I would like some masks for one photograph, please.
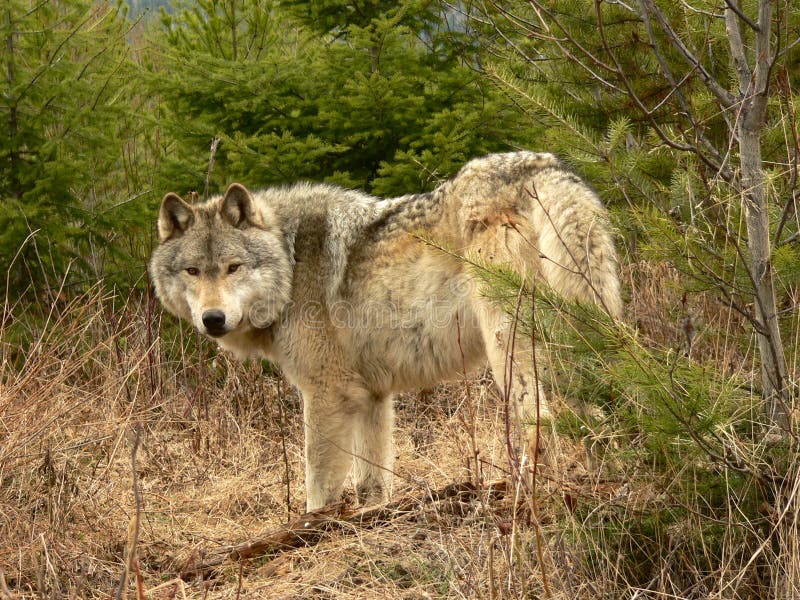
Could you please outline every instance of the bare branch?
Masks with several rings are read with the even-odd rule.
[[[738,18],[743,21],[753,30],[759,33],[761,30],[758,24],[754,23],[751,19],[746,16],[739,6],[738,0],[724,0],[728,8],[731,12],[735,13]],[[726,13],[726,20],[728,18]]]
[[[719,19],[724,17],[721,13],[715,13],[710,10],[704,10],[693,6],[685,0],[681,0],[682,6],[688,10],[693,13],[698,14],[712,18]]]
[[[743,93],[749,86],[752,74],[748,65],[740,28],[740,22],[738,15],[742,12],[737,8],[738,0],[725,0],[729,7],[725,12],[725,17],[726,29],[732,56],[736,70],[740,89]]]
[[[527,54],[521,47],[508,37],[486,11],[484,7],[484,13],[488,21],[497,34],[502,38],[504,42],[510,46],[516,52],[527,62],[532,64],[537,60]],[[500,11],[503,16],[510,21],[513,22],[512,17],[505,11]]]
[[[624,70],[609,45],[605,35],[605,30],[600,5],[602,0],[595,0],[595,8],[600,38],[606,53],[611,59],[614,64],[615,72],[624,85],[627,95],[633,100],[640,110],[650,122],[650,125],[665,144],[674,149],[682,151],[695,153],[706,165],[722,174],[726,179],[730,175],[717,151],[707,140],[705,145],[712,150],[713,160],[705,155],[697,145],[682,144],[672,139],[663,129],[655,117],[656,109],[649,109],[635,91]],[[693,120],[691,114],[675,80],[662,57],[656,52],[660,63],[671,86],[671,93],[679,94],[682,106],[695,132],[699,133],[699,128]],[[650,31],[649,18],[646,14],[646,7],[642,5],[646,25]]]
[[[654,33],[651,20],[644,0],[640,0],[641,16],[650,40],[650,45],[664,75],[678,100],[682,111],[698,139],[711,155],[713,160],[708,159],[698,148],[694,149],[705,164],[717,171],[728,181],[733,175],[726,165],[726,162],[717,149],[702,133],[702,129],[694,118],[690,107],[681,90],[682,83],[695,69],[690,70],[680,82],[677,81],[661,51]],[[653,126],[659,127],[654,121]],[[653,112],[659,108],[655,107]]]
[[[772,67],[775,59],[772,55],[771,36],[772,0],[759,0],[759,28],[755,42],[754,91],[760,99],[759,104],[759,110],[766,110],[766,97],[768,93]]]
[[[210,183],[210,179],[214,164],[215,158],[220,142],[221,141],[219,137],[214,137],[211,143],[209,160],[207,172],[205,181],[204,198],[206,201],[208,198]]]
[[[656,5],[653,0],[643,0],[642,8],[657,20],[662,30],[669,38],[672,44],[680,53],[689,65],[695,68],[700,75],[707,88],[714,96],[723,108],[729,108],[736,104],[736,98],[715,79],[706,69],[700,61],[690,49],[684,44],[680,37],[670,24],[664,15]]]
[[[439,490],[428,490],[424,495],[409,494],[387,504],[372,506],[353,511],[344,503],[336,503],[300,516],[292,522],[282,525],[255,539],[240,544],[216,548],[207,553],[201,560],[185,564],[180,573],[180,578],[185,579],[210,573],[229,561],[240,561],[252,558],[278,554],[294,548],[311,546],[326,538],[332,532],[343,534],[380,526],[418,511],[425,504],[469,502],[484,494],[496,499],[502,498],[510,486],[506,480],[490,481],[485,487],[477,487],[473,482],[453,483]]]
[[[785,65],[779,77],[779,84],[783,91],[786,98],[786,106],[789,113],[789,128],[793,148],[788,158],[790,175],[788,186],[788,198],[785,204],[773,238],[773,244],[776,246],[788,243],[797,237],[797,233],[785,240],[781,241],[781,235],[791,213],[797,213],[798,198],[798,160],[800,160],[800,137],[797,126],[797,116],[794,110],[794,101]]]
[[[531,5],[543,27],[550,36],[538,35],[539,39],[547,40],[555,43],[566,58],[582,68],[591,76],[608,88],[622,92],[620,88],[599,73],[593,66],[609,72],[616,73],[615,68],[601,60],[582,45],[578,41],[546,6],[545,3],[531,0]],[[590,63],[575,56],[561,41],[566,40],[580,52]],[[553,22],[562,33],[564,37],[560,38],[553,34],[551,28],[548,23],[548,19]]]

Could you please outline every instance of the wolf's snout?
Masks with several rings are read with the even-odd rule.
[[[202,321],[209,334],[213,336],[218,336],[226,333],[225,323],[226,321],[226,316],[224,312],[218,309],[211,309],[204,312],[202,316]]]

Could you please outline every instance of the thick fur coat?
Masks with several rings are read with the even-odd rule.
[[[338,499],[351,466],[357,494],[364,503],[383,500],[391,493],[393,393],[457,378],[463,370],[489,362],[501,392],[508,395],[516,417],[529,422],[537,398],[539,418],[550,419],[550,412],[532,371],[531,342],[517,338],[510,353],[511,318],[485,298],[473,268],[458,253],[508,265],[570,299],[596,303],[616,318],[622,311],[615,250],[605,211],[594,192],[550,154],[520,152],[492,155],[470,161],[458,174],[429,193],[382,199],[327,185],[304,184],[254,191],[233,183],[225,194],[192,207],[174,193],[164,197],[158,221],[160,243],[152,257],[149,270],[158,296],[169,312],[189,321],[224,348],[243,358],[260,357],[276,362],[304,399],[307,505],[310,510]]]

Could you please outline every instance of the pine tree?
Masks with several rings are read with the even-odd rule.
[[[792,31],[797,32],[799,14],[788,6],[777,9],[767,0],[741,9],[733,2],[718,10],[713,2],[695,6],[660,6],[649,0],[633,6],[596,4],[589,14],[575,14],[569,2],[518,3],[504,13],[485,11],[505,34],[501,46],[514,57],[512,69],[495,69],[493,74],[529,107],[566,131],[560,142],[609,198],[661,209],[672,216],[675,230],[689,243],[674,246],[674,262],[687,266],[686,274],[720,291],[723,301],[736,304],[742,294],[753,298],[754,314],[749,318],[759,345],[762,370],[761,383],[771,423],[785,430],[789,427],[789,384],[783,349],[781,325],[777,312],[774,280],[789,288],[797,283],[797,269],[775,272],[790,260],[772,261],[772,253],[797,225],[786,218],[796,210],[796,149],[785,142],[786,125],[796,113],[794,98],[785,92],[796,78],[797,54],[791,51]],[[533,85],[524,78],[526,64],[539,81],[562,81],[559,91],[550,85]],[[782,254],[797,254],[795,246],[780,248]],[[770,214],[783,214],[770,228]],[[654,238],[653,245],[661,254],[662,242]],[[692,247],[700,253],[681,259]],[[642,229],[654,225],[640,219]],[[775,193],[783,189],[784,200]]]
[[[684,340],[665,342],[630,323],[609,323],[589,308],[565,302],[542,290],[526,290],[523,303],[537,307],[521,313],[521,327],[531,328],[554,364],[547,372],[558,395],[604,408],[594,415],[568,414],[559,422],[561,432],[583,440],[615,437],[620,446],[606,448],[630,489],[651,489],[669,502],[656,501],[620,517],[596,507],[576,513],[576,545],[592,568],[606,561],[628,587],[642,592],[689,597],[697,593],[741,597],[784,597],[796,587],[794,529],[782,516],[796,513],[797,496],[785,493],[797,476],[795,355],[784,353],[795,365],[785,368],[783,339],[797,339],[798,317],[793,307],[798,283],[797,157],[795,96],[798,56],[794,49],[800,14],[792,5],[773,2],[596,2],[580,12],[567,0],[474,4],[482,42],[492,49],[484,70],[510,93],[527,113],[547,123],[546,139],[591,180],[615,211],[621,230],[629,235],[630,280],[647,288],[647,269],[668,268],[678,291],[659,289],[654,294],[686,299],[703,290],[709,322],[717,309],[741,324],[718,335],[708,323],[700,338],[687,311],[679,328]],[[505,283],[501,273],[493,273],[486,288],[499,302],[520,289],[520,282]],[[737,367],[713,360],[712,347],[733,348]],[[675,308],[657,298],[657,317],[668,323]],[[722,573],[736,563],[735,578]]]
[[[222,139],[211,181],[214,190],[237,177],[252,186],[291,182],[299,179],[322,180],[390,195],[429,189],[472,157],[509,147],[518,118],[499,93],[470,67],[458,33],[443,27],[432,3],[413,2],[365,4],[353,13],[339,11],[339,3],[293,3],[289,6],[238,0],[223,4],[211,2],[187,3],[173,15],[162,13],[161,28],[151,34],[162,55],[149,66],[149,83],[162,102],[163,118],[159,119],[171,143],[163,171],[164,183],[184,190],[204,188],[209,142],[216,137]]]
[[[28,289],[31,283],[46,280],[50,286],[59,284],[69,269],[75,275],[97,275],[102,247],[107,247],[112,227],[119,225],[120,215],[109,208],[125,199],[122,138],[130,134],[131,122],[128,106],[130,87],[126,82],[127,52],[125,36],[129,28],[123,9],[116,5],[86,1],[30,3],[19,0],[10,0],[1,11],[0,32],[3,42],[2,62],[5,77],[0,111],[5,133],[0,136],[0,263],[2,288],[8,279],[12,295]]]

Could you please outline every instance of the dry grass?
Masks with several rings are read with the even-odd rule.
[[[22,305],[6,311],[0,338],[0,597],[73,598],[241,598],[557,598],[682,597],[678,594],[639,595],[618,555],[604,549],[601,532],[593,530],[600,514],[635,519],[643,508],[665,500],[658,482],[636,473],[629,480],[600,481],[577,468],[570,480],[556,484],[543,475],[536,494],[539,522],[532,515],[529,497],[511,495],[500,502],[484,499],[449,508],[426,507],[382,527],[336,534],[313,546],[241,564],[231,563],[207,581],[177,579],[182,567],[215,547],[251,539],[302,512],[304,500],[300,401],[294,390],[260,363],[236,364],[188,331],[169,323],[170,333],[160,337],[160,313],[151,299],[136,297],[123,301],[100,289],[34,318]],[[504,414],[487,376],[398,399],[395,491],[437,488],[454,481],[508,476]],[[718,348],[716,356],[732,369],[744,369],[750,357],[703,339],[699,349]],[[640,287],[632,309],[644,324],[657,304]],[[736,574],[722,573],[705,588],[721,597],[739,597],[722,583],[736,580]],[[781,546],[799,556],[796,529],[786,528]],[[130,453],[138,435],[135,469],[140,499],[138,519]],[[752,548],[730,548],[732,568]],[[134,544],[132,571],[116,593]],[[671,334],[680,343],[680,327]]]
[[[440,514],[420,513],[375,531],[357,531],[261,564],[246,564],[241,581],[235,564],[210,581],[163,584],[175,578],[183,565],[214,546],[247,540],[301,512],[304,504],[300,399],[292,389],[258,363],[236,364],[187,332],[161,339],[155,307],[139,297],[122,306],[119,299],[97,290],[68,304],[58,304],[36,327],[23,324],[30,314],[9,314],[2,332],[2,366],[0,396],[0,565],[9,593],[27,597],[111,597],[121,579],[136,517],[130,452],[137,430],[141,440],[135,463],[141,502],[136,554],[144,597],[229,597],[252,592],[271,597],[429,597],[486,595],[487,560],[495,561],[498,578],[503,572],[503,538],[491,521],[509,507],[497,506],[489,516],[479,504]],[[434,487],[476,475],[470,459],[472,435],[480,448],[481,477],[502,477],[505,467],[502,412],[487,381],[470,381],[473,423],[463,420],[464,383],[440,388],[418,398],[408,395],[398,399],[397,490]],[[134,571],[126,589],[131,596],[137,594]],[[499,544],[487,559],[487,547]],[[199,345],[191,355],[185,348]]]

